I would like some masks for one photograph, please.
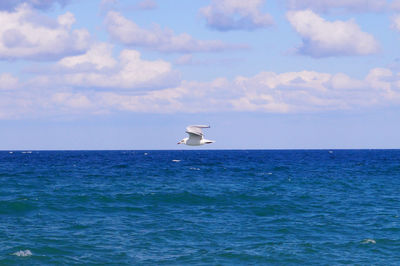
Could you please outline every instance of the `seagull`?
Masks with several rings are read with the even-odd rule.
[[[202,132],[202,128],[210,128],[210,126],[208,125],[191,125],[186,128],[186,133],[188,133],[189,137],[183,139],[176,144],[185,144],[191,146],[199,146],[201,145],[214,143],[216,141],[205,139],[203,134]]]

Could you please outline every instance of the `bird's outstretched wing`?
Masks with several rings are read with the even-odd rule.
[[[208,125],[191,125],[186,128],[186,133],[190,134],[188,135],[195,137],[193,136],[203,137],[202,128],[210,128],[210,126]]]

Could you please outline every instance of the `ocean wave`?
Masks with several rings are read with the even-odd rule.
[[[13,255],[20,257],[23,257],[32,256],[32,252],[29,250],[21,250],[19,251],[18,251],[12,254]]]
[[[364,239],[362,242],[362,244],[376,244],[376,241],[373,239]]]
[[[400,251],[398,236],[400,230],[398,204],[400,200],[400,151],[378,151],[370,155],[363,151],[334,151],[335,160],[330,159],[328,151],[251,151],[249,156],[241,151],[203,151],[151,151],[146,157],[142,151],[122,153],[118,151],[46,152],[27,154],[0,152],[0,216],[1,248],[0,265],[95,264],[137,265],[188,264],[256,265],[260,264],[285,265],[328,264],[395,265]],[[363,166],[356,166],[357,162],[365,162]]]

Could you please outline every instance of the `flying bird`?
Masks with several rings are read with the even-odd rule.
[[[204,134],[202,132],[202,128],[210,128],[210,126],[208,125],[191,125],[186,128],[186,133],[188,133],[189,137],[183,139],[176,144],[185,144],[191,146],[199,146],[201,145],[214,143],[216,141],[206,139],[204,138]]]

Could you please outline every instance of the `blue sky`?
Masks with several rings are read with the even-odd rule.
[[[0,3],[0,125],[2,134],[1,149],[187,149],[175,143],[184,137],[185,126],[192,124],[211,124],[205,136],[218,142],[204,148],[227,149],[400,148],[399,127],[400,90],[400,0],[342,0],[338,1],[284,0],[194,0],[92,0],[88,1],[66,0],[16,0]]]

